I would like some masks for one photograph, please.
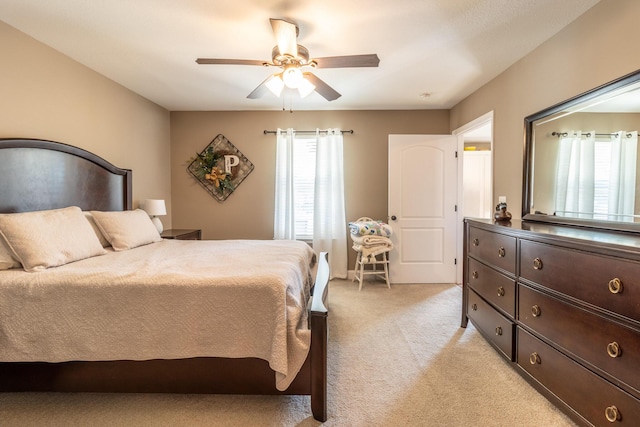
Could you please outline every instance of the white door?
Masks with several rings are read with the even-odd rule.
[[[457,164],[456,153],[457,137],[450,135],[389,135],[389,167],[388,192],[389,222],[394,231],[392,238],[394,249],[390,253],[390,282],[395,283],[456,283],[456,234]]]

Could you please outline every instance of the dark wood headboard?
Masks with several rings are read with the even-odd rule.
[[[80,148],[52,141],[33,139],[0,139],[0,213],[23,212],[77,206],[84,210],[100,210],[104,211],[127,210],[132,208],[132,170],[118,168],[100,157]]]

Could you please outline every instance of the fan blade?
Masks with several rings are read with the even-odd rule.
[[[272,92],[274,95],[279,96],[285,84],[282,81],[282,73],[278,74],[275,74],[268,77],[246,97],[250,99],[255,99],[263,97],[267,93]]]
[[[270,21],[275,38],[281,55],[289,55],[296,57],[298,52],[297,49],[297,43],[296,39],[298,34],[298,27],[294,24],[281,19],[272,19]]]
[[[229,59],[201,58],[199,58],[195,61],[199,64],[212,64],[217,65],[215,64],[230,65],[257,65],[264,66],[269,64],[265,61],[255,60]]]
[[[380,61],[377,54],[365,54],[361,55],[336,56],[332,57],[316,58],[312,59],[317,63],[317,68],[339,68],[362,67],[377,67]]]
[[[249,99],[257,99],[263,97],[269,90],[267,86],[266,87],[266,82],[270,80],[273,76],[270,76],[266,79],[251,92],[247,97]]]
[[[342,95],[336,91],[327,84],[312,73],[308,72],[303,73],[305,78],[315,86],[315,91],[329,101],[333,101]]]
[[[249,99],[257,99],[261,98],[268,92],[268,88],[264,85],[264,81],[250,93],[247,97]]]

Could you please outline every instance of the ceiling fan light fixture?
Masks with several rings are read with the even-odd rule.
[[[284,68],[282,75],[282,79],[284,83],[288,88],[295,89],[299,88],[302,83],[304,79],[302,72],[297,65],[291,65]]]
[[[272,62],[255,60],[210,58],[197,58],[196,63],[201,64],[253,65],[268,66],[273,66],[281,68],[283,72],[269,76],[246,97],[250,99],[256,99],[261,97],[268,91],[280,98],[285,87],[292,89],[297,89],[302,98],[314,91],[328,101],[336,100],[342,95],[311,72],[303,72],[302,69],[313,68],[343,68],[366,67],[378,67],[380,60],[376,54],[346,55],[311,59],[307,48],[296,43],[299,31],[298,25],[283,19],[270,19],[272,31],[277,43],[272,50]]]
[[[281,74],[275,74],[277,75],[273,75],[265,82],[265,86],[277,97],[279,97],[281,93],[284,88],[284,83],[281,77]]]
[[[307,96],[316,89],[315,85],[305,78],[303,78],[301,83],[298,88],[299,93],[301,97],[301,98],[305,98]]]

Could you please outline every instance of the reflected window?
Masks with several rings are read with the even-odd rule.
[[[555,196],[556,215],[586,219],[595,219],[634,222],[637,151],[637,131],[620,131],[610,134],[597,134],[593,131],[586,132],[578,131],[559,133]]]

